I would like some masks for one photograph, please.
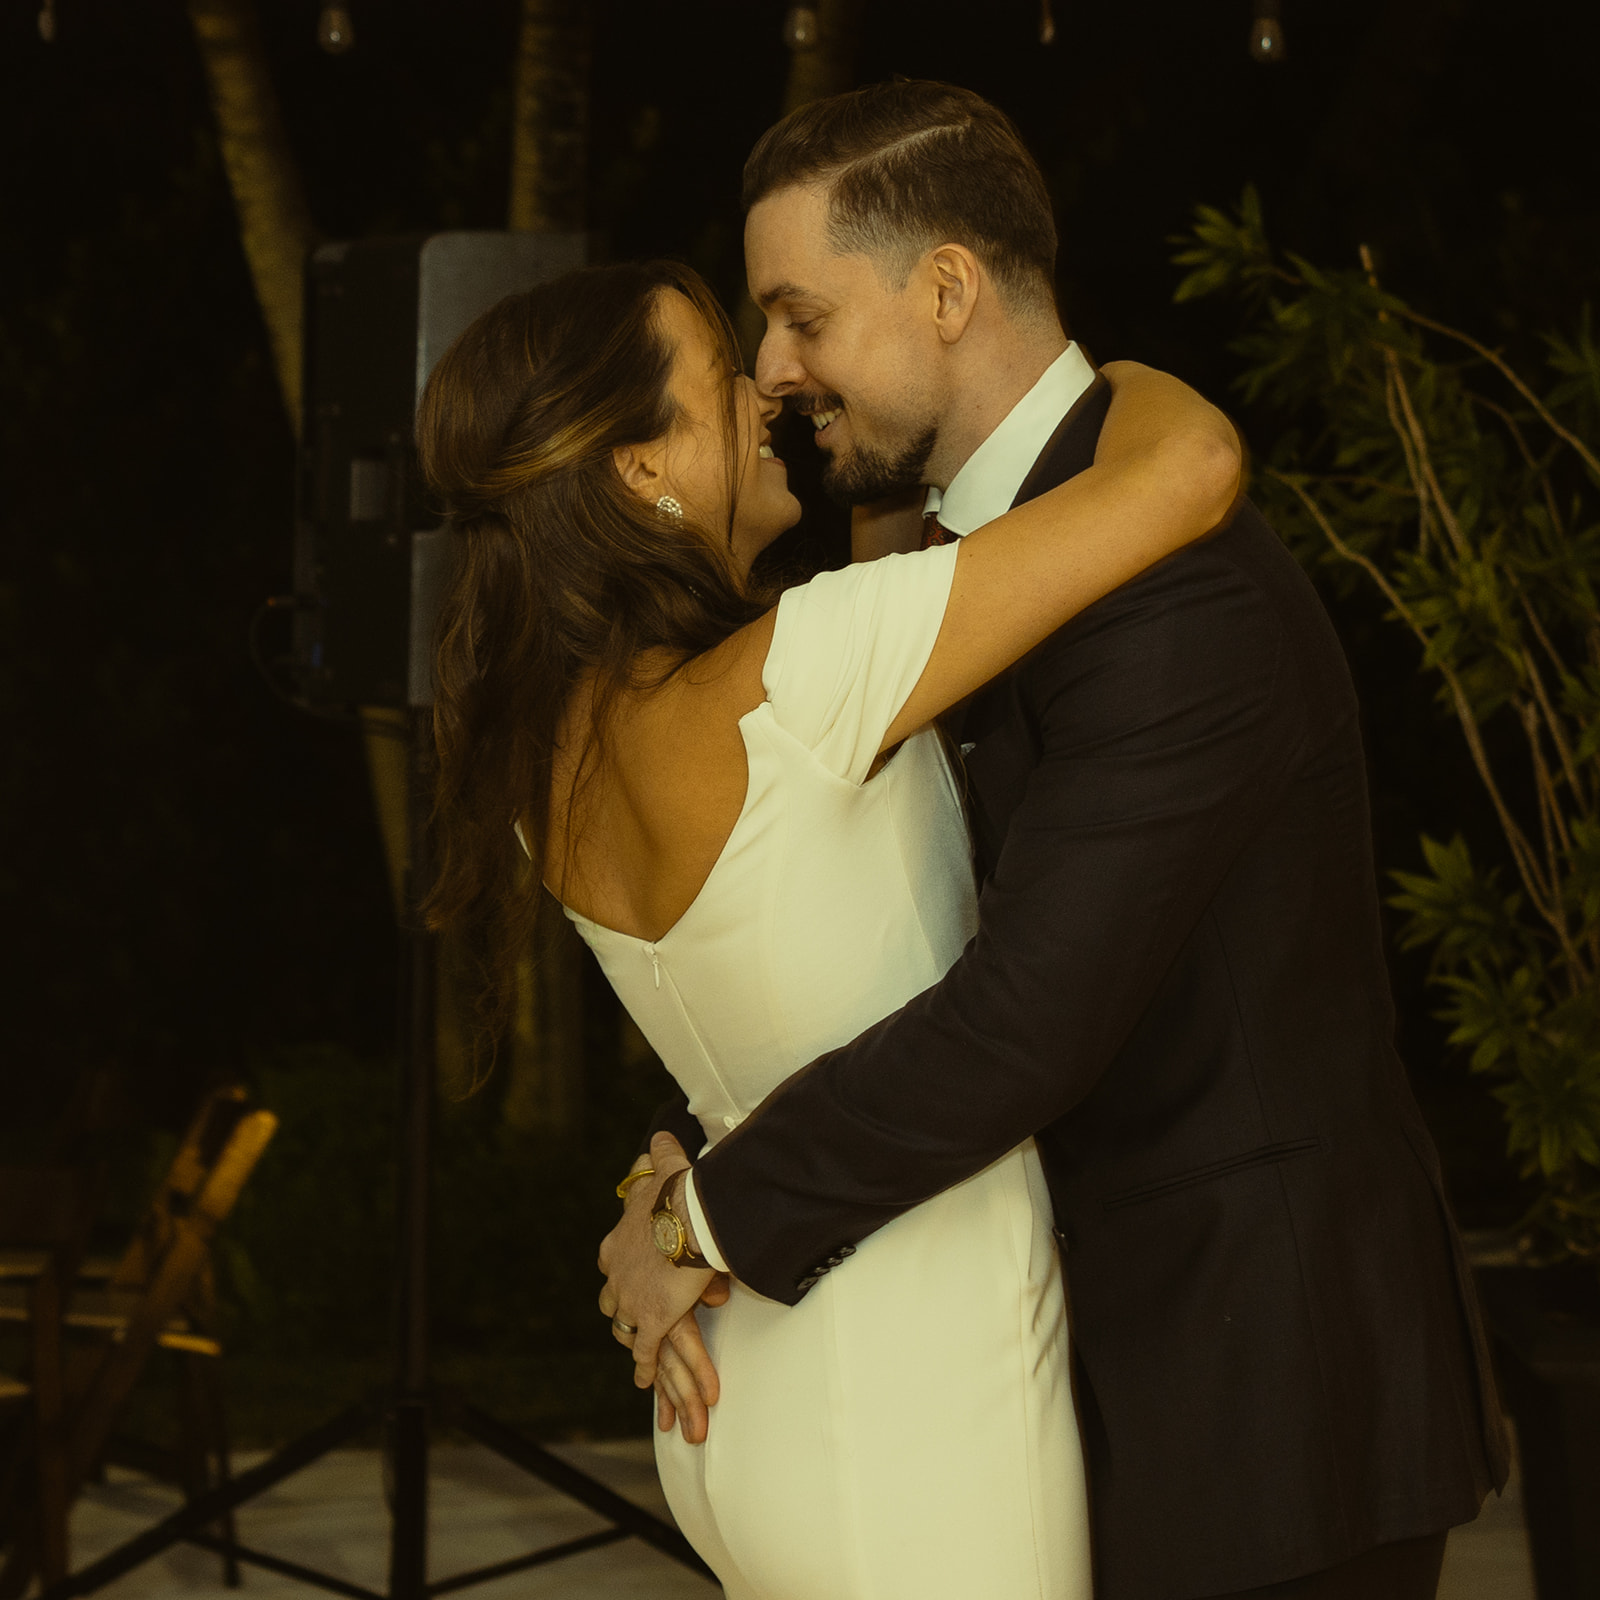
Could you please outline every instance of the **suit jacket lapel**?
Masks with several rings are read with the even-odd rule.
[[[1062,419],[1040,453],[1012,502],[1014,508],[1060,485],[1092,464],[1096,445],[1112,396],[1110,383],[1099,373]],[[947,720],[947,731],[960,742],[972,745],[986,736],[1012,711],[1011,685],[1021,661],[980,690],[965,707],[955,727]]]
[[[1110,382],[1097,373],[1095,379],[1068,411],[1043,449],[1012,502],[1013,506],[1020,505],[1056,487],[1092,464],[1099,436],[1112,396]]]

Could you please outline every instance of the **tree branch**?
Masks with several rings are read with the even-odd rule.
[[[1510,411],[1472,390],[1465,390],[1466,398],[1490,411],[1500,419],[1510,433],[1525,463],[1538,477],[1554,531],[1560,536],[1564,536],[1564,525],[1548,474],[1535,458],[1519,426]]]
[[[1467,334],[1435,321],[1407,307],[1399,307],[1400,314],[1414,323],[1461,343],[1492,364],[1501,374],[1532,407],[1554,434],[1574,449],[1596,477],[1600,479],[1600,460],[1580,439],[1561,424],[1501,356]]]
[[[1466,556],[1466,544],[1453,509],[1448,504],[1433,468],[1425,434],[1416,415],[1398,358],[1393,351],[1385,349],[1385,354],[1391,370],[1396,391],[1424,479],[1434,499],[1440,519],[1450,537],[1458,558]]]
[[[1414,450],[1411,436],[1400,414],[1397,399],[1398,380],[1395,372],[1389,364],[1386,353],[1385,398],[1386,412],[1393,431],[1400,444],[1412,486],[1412,492],[1418,503],[1418,554],[1425,556],[1428,550],[1431,520],[1433,515],[1430,495]]]
[[[1532,652],[1524,644],[1520,653],[1541,712],[1574,798],[1580,809],[1586,812],[1590,809],[1588,797],[1577,770],[1574,754],[1562,723],[1552,703]],[[1527,600],[1513,579],[1513,585],[1535,631],[1542,638],[1546,648],[1550,648]],[[1558,670],[1564,670],[1559,658],[1555,658]]]

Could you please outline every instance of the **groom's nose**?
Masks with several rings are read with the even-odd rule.
[[[792,345],[770,329],[763,337],[757,351],[754,373],[755,382],[762,395],[780,399],[803,385],[807,376],[805,368],[790,352]]]

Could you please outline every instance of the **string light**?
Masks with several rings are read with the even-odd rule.
[[[1278,63],[1286,59],[1286,46],[1281,14],[1280,0],[1255,0],[1255,14],[1250,37],[1250,54],[1259,63]]]
[[[355,41],[353,22],[348,7],[338,4],[327,4],[322,9],[318,23],[317,36],[320,47],[330,55],[343,54],[351,48]]]
[[[790,6],[785,16],[783,27],[783,42],[792,50],[808,50],[816,47],[819,39],[819,22],[817,10],[814,5],[799,3]]]

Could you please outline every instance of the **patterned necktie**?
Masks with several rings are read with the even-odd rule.
[[[925,517],[920,549],[925,550],[952,542],[956,536],[952,534],[939,523],[936,513],[928,513]]]

